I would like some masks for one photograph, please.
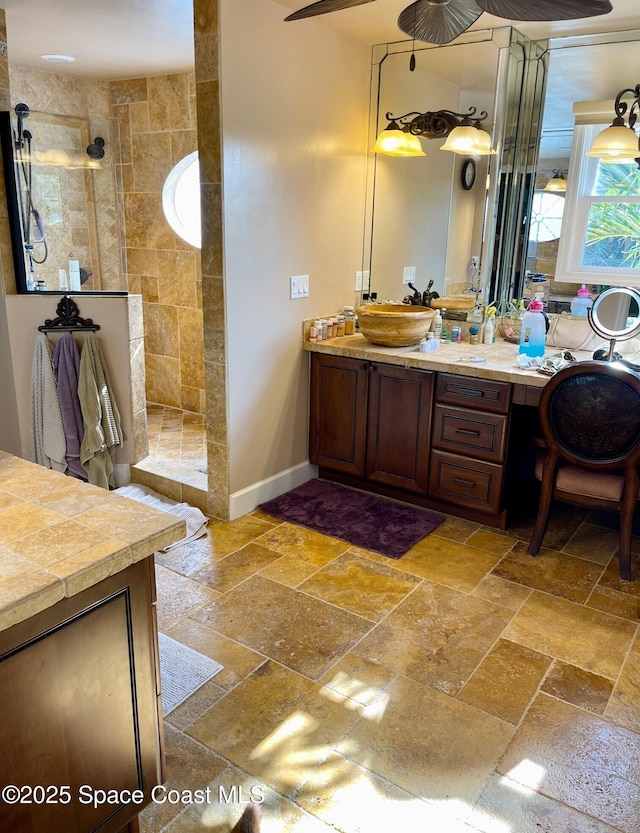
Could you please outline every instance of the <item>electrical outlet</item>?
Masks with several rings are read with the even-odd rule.
[[[471,266],[477,269],[479,268],[479,256],[472,256],[471,259]]]
[[[299,276],[290,276],[290,299],[296,299],[303,298],[309,296],[309,275],[301,275]]]
[[[412,282],[415,283],[416,277],[416,266],[405,266],[403,272],[403,284],[407,284]]]

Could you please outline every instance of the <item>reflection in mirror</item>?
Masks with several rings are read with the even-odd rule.
[[[620,89],[629,86],[629,67],[635,65],[640,31],[630,31],[599,35],[560,37],[549,40],[549,69],[536,182],[536,189],[542,190],[553,179],[555,171],[566,172],[568,187],[564,215],[570,217],[561,228],[560,236],[549,240],[530,240],[526,268],[533,273],[544,274],[549,284],[550,311],[555,311],[554,304],[570,301],[584,281],[596,293],[602,284],[629,283],[628,277],[620,281],[601,272],[578,277],[560,274],[561,263],[557,260],[564,227],[566,237],[567,222],[571,219],[570,207],[573,203],[574,185],[579,173],[570,161],[574,134],[574,102],[612,102],[605,110],[603,128],[612,122],[613,100]]]
[[[113,150],[117,147],[117,126],[114,119],[100,119],[99,130],[85,118],[30,111],[27,105],[19,104],[6,123],[13,149],[14,210],[10,212],[10,223],[19,227],[12,234],[16,283],[19,292],[35,290],[55,291],[74,290],[119,292],[124,290],[121,234],[119,230]],[[80,277],[74,279],[75,263]]]
[[[620,339],[634,333],[640,323],[640,294],[636,289],[622,287],[605,290],[595,301],[592,311],[592,324],[597,330],[600,335]]]
[[[466,157],[439,151],[445,139],[420,139],[426,156],[404,158],[370,154],[372,204],[365,236],[369,249],[364,268],[370,270],[370,288],[377,292],[378,299],[400,300],[408,294],[407,280],[422,291],[433,280],[433,290],[442,295],[459,293],[469,289],[477,273],[472,274],[471,259],[481,254],[489,157],[477,157],[475,182],[468,189],[463,186],[462,173]],[[389,44],[374,48],[370,148],[378,134],[388,124],[387,113],[398,114],[446,109],[465,114],[471,107],[490,113],[485,125],[491,132],[495,111],[499,55],[505,30],[475,32],[448,46],[416,48],[416,69],[410,72],[409,65],[412,43]]]
[[[627,340],[640,333],[640,292],[634,288],[626,287],[613,287],[601,293],[587,313],[591,326],[597,334],[609,340],[609,349],[607,358],[610,362],[614,357],[614,350],[616,341]]]

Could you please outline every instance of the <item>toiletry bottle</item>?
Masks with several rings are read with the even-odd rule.
[[[570,309],[571,315],[582,317],[587,317],[587,311],[593,304],[589,291],[584,283],[581,288],[571,302]]]
[[[442,308],[441,311],[442,322],[441,339],[445,343],[448,339],[448,333],[446,321],[446,308]]]
[[[69,285],[72,291],[76,292],[80,291],[81,287],[80,271],[79,266],[79,261],[74,259],[69,259]]]
[[[495,330],[494,315],[491,314],[492,310],[488,310],[488,318],[485,324],[483,336],[483,344],[493,344],[495,340]]]
[[[469,343],[474,345],[479,343],[479,326],[475,324],[469,327]]]
[[[433,320],[433,330],[435,339],[440,339],[442,335],[442,331],[443,321],[442,316],[440,310],[436,310],[436,313]]]
[[[546,328],[546,321],[543,312],[543,300],[537,296],[529,303],[529,309],[523,314],[519,352],[531,357],[539,357],[544,355],[545,350]]]
[[[345,335],[350,335],[355,333],[356,325],[356,317],[353,306],[344,306],[345,330]]]

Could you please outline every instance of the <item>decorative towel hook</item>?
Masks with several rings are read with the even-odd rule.
[[[90,318],[84,319],[79,316],[79,309],[75,302],[69,297],[65,295],[58,304],[56,310],[58,317],[54,319],[46,319],[43,325],[38,326],[39,332],[58,331],[96,331],[100,329],[100,325],[94,323]]]

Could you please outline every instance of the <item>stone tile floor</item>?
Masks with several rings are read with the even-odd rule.
[[[149,473],[205,490],[207,489],[207,459],[204,415],[158,405],[147,404],[147,429],[149,448],[149,456],[135,464],[137,468]]]
[[[640,539],[634,539],[634,582],[621,582],[617,576],[616,535],[608,518],[566,507],[555,507],[542,555],[534,559],[525,553],[533,518],[523,518],[504,533],[453,517],[396,561],[256,512],[230,523],[212,520],[207,538],[157,557],[159,630],[224,664],[224,670],[166,718],[167,787],[176,801],[149,806],[141,816],[142,833],[230,830],[250,796],[263,796],[263,831],[374,833],[404,828],[437,833],[640,833]],[[209,787],[208,796],[193,793]]]

